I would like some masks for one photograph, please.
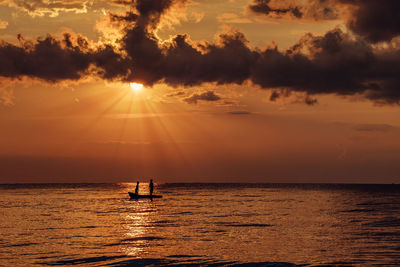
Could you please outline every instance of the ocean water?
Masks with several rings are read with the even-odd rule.
[[[155,193],[164,195],[162,199],[129,200],[128,191],[133,191],[135,184],[34,184],[30,185],[0,185],[0,266],[27,266],[40,265],[44,266],[75,265],[80,266],[203,265],[227,266],[242,265],[281,266],[400,266],[400,185],[329,185],[307,184],[167,184],[157,185]],[[148,192],[144,183],[140,189],[143,194]]]

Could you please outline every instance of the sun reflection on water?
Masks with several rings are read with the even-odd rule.
[[[125,227],[126,246],[122,249],[126,255],[135,257],[142,256],[148,251],[148,247],[150,246],[150,242],[149,242],[152,238],[148,236],[151,225],[154,220],[157,216],[157,212],[156,207],[153,202],[148,199],[144,199],[142,200],[130,200],[128,207],[128,212],[125,216],[125,222],[124,229]],[[147,189],[147,185],[140,184],[139,192],[143,192]],[[130,191],[133,191],[135,184],[129,184]]]

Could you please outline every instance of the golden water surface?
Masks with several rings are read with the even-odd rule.
[[[155,193],[164,195],[162,199],[129,200],[127,191],[133,191],[135,184],[84,184],[48,185],[26,185],[0,186],[0,266],[55,265],[104,265],[119,266],[130,265],[209,264],[234,265],[240,263],[254,263],[265,264],[282,262],[288,265],[303,264],[307,266],[326,265],[348,265],[361,266],[377,264],[395,265],[400,263],[400,191],[398,187],[381,186],[289,185],[226,185],[220,184],[158,185]],[[140,193],[147,193],[146,185],[142,185]]]

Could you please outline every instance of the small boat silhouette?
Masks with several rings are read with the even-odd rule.
[[[136,194],[132,192],[128,192],[129,195],[131,199],[149,198],[151,199],[154,198],[162,198],[162,196],[160,195],[142,195]]]

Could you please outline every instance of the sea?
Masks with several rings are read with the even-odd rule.
[[[308,266],[400,266],[400,185],[320,184],[159,184],[155,186],[155,193],[164,196],[159,199],[130,200],[127,191],[134,191],[135,183],[111,183],[107,184],[26,184],[0,185],[0,266]],[[148,185],[142,182],[139,193],[148,194]]]

